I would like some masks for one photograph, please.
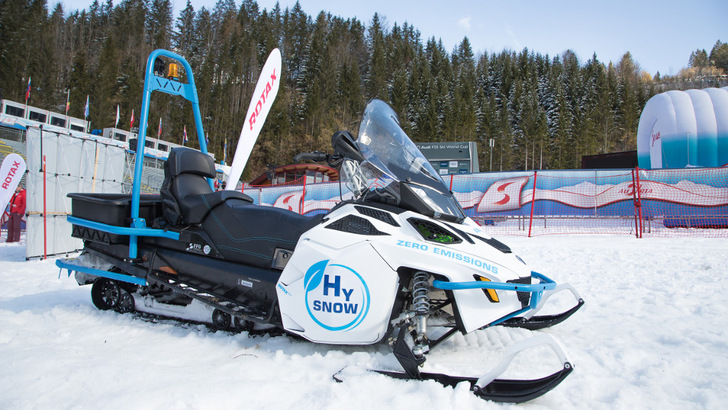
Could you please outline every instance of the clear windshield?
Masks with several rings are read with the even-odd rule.
[[[462,210],[438,174],[401,128],[395,112],[385,103],[379,100],[372,100],[367,106],[360,126],[357,144],[365,159],[360,165],[360,172],[368,188],[360,190],[363,195],[375,196],[386,202],[392,202],[403,207],[421,212],[431,216],[460,221],[465,217]]]

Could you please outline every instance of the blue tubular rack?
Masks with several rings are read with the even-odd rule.
[[[524,284],[496,282],[480,281],[456,282],[449,282],[437,280],[433,280],[433,287],[444,290],[484,289],[491,289],[511,291],[529,292],[531,293],[554,289],[557,285],[554,281],[542,274],[532,271],[531,274],[532,278],[540,279],[541,283],[528,285]]]
[[[167,94],[180,96],[191,102],[193,110],[200,149],[202,153],[207,154],[207,148],[202,123],[197,92],[191,67],[187,61],[180,55],[166,50],[159,49],[152,52],[149,56],[147,62],[137,147],[132,189],[131,206],[131,227],[122,227],[95,222],[80,218],[69,216],[67,220],[73,224],[115,234],[129,235],[129,259],[136,259],[138,251],[137,242],[139,237],[161,237],[179,240],[179,233],[146,227],[145,219],[139,217],[141,180],[150,102],[152,92],[159,91]],[[154,74],[154,63],[158,57],[166,57],[181,63],[184,67],[187,83],[182,83],[176,80],[159,77]],[[209,183],[212,189],[213,180],[209,179]]]
[[[557,284],[553,280],[538,272],[532,271],[531,277],[539,280],[541,283],[533,284],[524,284],[482,281],[452,282],[434,280],[432,284],[434,288],[445,290],[489,289],[522,292],[528,292],[532,294],[530,301],[529,306],[505,316],[490,324],[492,326],[522,314],[537,307],[542,295],[544,291],[552,290],[556,288]]]

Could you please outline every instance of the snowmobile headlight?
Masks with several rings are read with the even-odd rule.
[[[483,289],[483,290],[485,294],[492,303],[497,303],[499,302],[499,298],[495,289]],[[478,275],[473,275],[476,281],[492,282],[491,281],[491,280],[482,276]]]

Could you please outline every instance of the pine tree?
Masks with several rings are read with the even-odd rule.
[[[690,67],[701,68],[706,68],[710,65],[709,62],[708,55],[705,49],[699,49],[693,52],[692,52],[689,59],[689,63],[688,63]]]
[[[147,41],[153,49],[169,49],[171,43],[172,33],[172,5],[170,0],[151,0],[150,5],[149,14],[147,20],[147,29],[148,37]]]
[[[378,13],[375,13],[368,31],[367,42],[370,57],[367,72],[367,93],[370,98],[376,98],[388,100],[387,79],[387,70],[385,35],[386,34]]]
[[[192,58],[194,47],[194,41],[195,37],[194,33],[195,29],[194,23],[196,15],[194,8],[189,0],[187,0],[186,6],[180,13],[179,17],[177,18],[176,29],[172,35],[172,44],[178,54],[188,59]]]
[[[711,64],[718,69],[723,70],[723,74],[728,73],[728,43],[722,43],[719,39],[711,50],[709,59]]]

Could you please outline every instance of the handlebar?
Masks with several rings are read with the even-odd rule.
[[[293,160],[296,164],[304,161],[325,162],[329,160],[329,155],[325,153],[319,152],[315,152],[311,153],[301,153],[295,156]]]

